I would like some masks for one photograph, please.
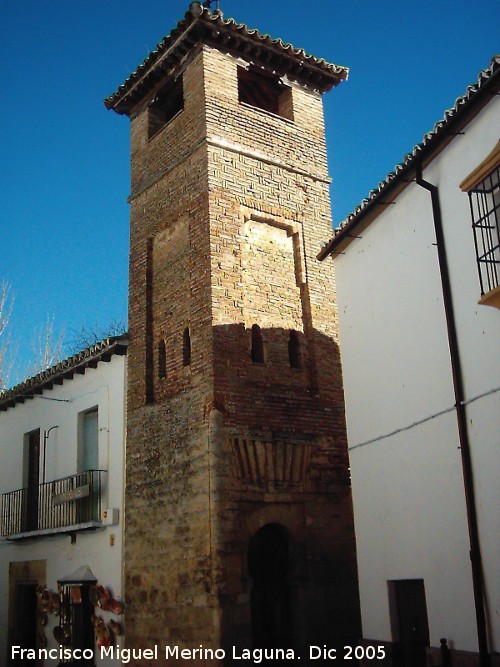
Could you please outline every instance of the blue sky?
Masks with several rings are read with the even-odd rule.
[[[16,298],[10,332],[17,345],[17,381],[30,360],[33,331],[52,316],[57,330],[64,331],[64,342],[70,343],[75,330],[94,325],[104,328],[111,320],[126,320],[127,305],[129,157],[128,119],[107,111],[101,101],[118,87],[184,15],[188,1],[144,0],[0,0],[0,79],[2,98],[0,133],[0,281],[8,281]],[[494,53],[499,51],[500,4],[496,0],[456,1],[426,0],[318,0],[314,3],[220,0],[223,14],[329,61],[350,67],[350,80],[324,96],[332,193],[333,222],[338,224],[401,159],[488,64]]]

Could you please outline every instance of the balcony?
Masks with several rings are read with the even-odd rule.
[[[102,470],[90,470],[74,475],[42,484],[35,488],[24,488],[2,495],[1,514],[1,536],[9,540],[21,539],[30,537],[97,528],[101,526],[101,506],[102,492],[106,471]]]

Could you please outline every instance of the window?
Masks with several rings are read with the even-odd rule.
[[[482,297],[480,302],[495,306],[500,308],[500,140],[495,148],[486,159],[461,185],[461,189],[468,192],[472,219],[472,224],[481,293]]]
[[[264,363],[264,350],[263,339],[261,330],[260,325],[254,324],[251,331],[251,358],[253,363]]]
[[[293,121],[293,113],[292,92],[290,88],[282,83],[279,78],[263,70],[251,67],[247,69],[238,66],[238,90],[239,102],[279,115]]]
[[[301,354],[299,336],[297,331],[291,329],[290,333],[288,345],[288,351],[290,367],[293,368],[301,368]]]
[[[150,104],[148,112],[148,138],[150,139],[154,136],[171,120],[184,108],[183,82],[182,75],[175,82],[168,84],[158,92],[156,96]]]
[[[183,334],[183,366],[189,366],[191,363],[191,345],[190,332],[188,327],[186,327]]]
[[[89,410],[79,413],[78,473],[84,473],[99,470],[99,420],[98,405]],[[88,486],[88,495],[75,501],[76,514],[75,516],[77,523],[84,523],[90,520],[98,520],[101,491],[100,486],[101,482],[100,473],[79,474],[74,478],[76,486],[84,488]]]
[[[98,420],[98,407],[96,406],[87,411],[83,412],[79,414],[79,431],[78,472],[82,472],[90,470],[95,470],[99,469],[99,461],[98,438],[99,431]]]
[[[476,185],[469,193],[475,244],[481,290],[482,295],[499,286],[500,242],[499,227],[500,207],[500,167],[497,168]]]
[[[158,375],[160,379],[165,379],[167,374],[166,369],[166,345],[164,340],[161,340],[159,344],[158,351]]]

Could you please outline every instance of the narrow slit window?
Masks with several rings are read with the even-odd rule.
[[[183,334],[183,366],[190,366],[191,362],[191,343],[190,332],[188,327],[186,327]]]
[[[253,324],[251,332],[251,358],[253,363],[264,363],[264,347],[262,333],[260,326],[256,324]]]
[[[167,374],[166,369],[166,344],[164,340],[160,340],[158,350],[158,375],[160,379],[165,379]]]
[[[293,121],[293,115],[292,92],[290,88],[282,83],[279,78],[262,70],[258,69],[238,67],[238,94],[239,102],[261,109],[288,119]]]
[[[181,111],[184,107],[183,80],[181,75],[175,82],[168,84],[162,89],[158,93],[149,106],[148,115],[148,135],[149,139],[156,135],[161,129]]]
[[[288,351],[290,367],[295,368],[301,368],[301,352],[299,336],[297,331],[291,329],[290,333],[288,345]]]

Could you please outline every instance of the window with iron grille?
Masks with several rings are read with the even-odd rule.
[[[469,191],[469,195],[479,276],[482,295],[499,286],[500,264],[500,165]]]
[[[82,652],[87,649],[94,651],[94,627],[92,623],[92,617],[94,609],[89,597],[90,583],[84,582],[80,584],[61,585],[60,590],[61,605],[59,621],[60,625],[59,640],[62,646],[74,650],[79,648]],[[94,665],[94,660],[83,660],[77,663],[90,667]],[[74,664],[71,657],[61,659],[62,664]]]
[[[493,150],[485,159],[460,185],[461,189],[469,194],[469,198],[478,271],[482,298],[480,303],[486,303],[500,307],[498,302],[498,295],[500,291],[500,140]]]

